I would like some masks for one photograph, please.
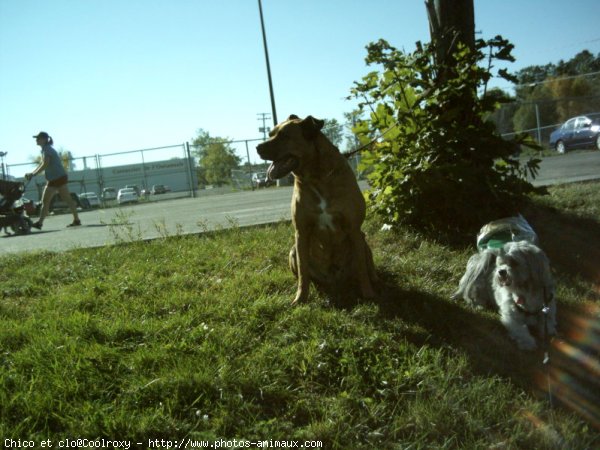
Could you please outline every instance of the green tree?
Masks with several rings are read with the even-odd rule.
[[[343,141],[343,126],[335,119],[324,119],[324,125],[321,131],[336,147],[339,147]]]
[[[598,88],[600,77],[594,79],[591,77],[579,77],[577,78],[568,78],[564,79],[558,78],[548,80],[547,87],[550,97],[555,99],[554,105],[556,120],[562,123],[569,118],[577,115],[600,111],[600,89]]]
[[[198,158],[199,164],[198,176],[201,183],[210,184],[219,186],[230,183],[231,179],[231,170],[239,167],[241,158],[235,154],[235,150],[230,144],[228,139],[217,137],[213,137],[206,131],[200,129],[192,144],[194,155]]]
[[[368,195],[369,206],[390,225],[408,223],[436,233],[472,232],[488,221],[516,212],[528,193],[535,189],[526,179],[526,175],[535,175],[539,160],[530,160],[524,166],[514,154],[520,144],[534,145],[523,135],[509,143],[499,136],[493,122],[484,120],[497,106],[497,98],[476,95],[492,77],[493,60],[512,61],[510,43],[499,36],[488,41],[477,40],[474,52],[459,44],[452,58],[453,68],[440,68],[434,61],[435,52],[431,45],[417,44],[417,50],[409,54],[399,51],[383,40],[368,46],[367,64],[382,68],[366,75],[352,90],[352,96],[361,101],[359,107],[369,116],[357,124],[356,131],[364,144],[370,142],[374,134],[380,137],[363,156],[363,162],[372,168],[369,178],[372,189]],[[485,52],[489,54],[487,68],[482,68]],[[503,78],[512,79],[505,71],[498,71]],[[438,79],[438,73],[444,73],[444,79]]]
[[[543,83],[529,87],[529,93],[526,98],[520,102],[518,107],[514,114],[513,120],[514,128],[518,132],[526,130],[530,130],[536,128],[538,124],[538,114],[540,126],[547,124],[553,124],[557,122],[556,104],[553,100],[551,91],[549,89],[547,84]]]
[[[493,122],[497,129],[498,133],[505,134],[512,133],[514,129],[513,124],[513,117],[518,106],[515,102],[515,98],[509,95],[501,89],[497,88],[494,88],[489,90],[484,94],[489,100],[494,102],[497,106],[497,108],[486,116],[485,119]]]
[[[58,153],[64,166],[67,171],[71,171],[75,170],[76,166],[74,162],[74,158],[73,155],[71,151],[60,148],[58,151]]]
[[[346,121],[344,125],[347,131],[345,135],[346,141],[346,151],[350,152],[360,147],[360,142],[357,136],[354,131],[358,123],[362,118],[362,112],[359,110],[354,110],[348,113],[344,113],[344,117]]]
[[[595,56],[587,50],[583,50],[567,61],[562,60],[555,64],[537,65],[525,67],[516,73],[517,84],[515,90],[518,107],[514,113],[513,123],[516,130],[522,130],[531,129],[537,127],[536,108],[542,126],[560,123],[571,117],[582,114],[586,114],[600,110],[600,75],[589,75],[600,71],[600,54]]]
[[[536,65],[528,66],[516,72],[515,74],[517,86],[516,87],[516,94],[518,98],[525,98],[530,94],[531,90],[535,85],[544,81],[549,77],[556,76],[556,66],[552,63],[544,65]]]
[[[76,166],[72,152],[68,150],[62,148],[58,148],[57,152],[61,160],[63,166],[68,172],[75,170]],[[31,161],[36,164],[40,164],[42,162],[42,158],[41,154],[31,157]]]
[[[589,50],[583,50],[574,56],[573,58],[566,62],[562,60],[556,65],[556,76],[573,75],[577,75],[596,72],[600,71],[600,54],[594,56]]]

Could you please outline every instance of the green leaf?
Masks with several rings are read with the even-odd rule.
[[[372,189],[368,197],[369,207],[389,224],[404,222],[433,230],[478,229],[483,223],[510,209],[516,209],[526,193],[533,191],[533,186],[525,180],[526,176],[536,176],[538,167],[535,160],[522,165],[518,159],[512,157],[519,145],[536,146],[523,136],[509,142],[501,139],[492,123],[485,120],[503,98],[476,95],[477,90],[491,79],[492,64],[481,50],[490,47],[491,60],[511,61],[512,45],[500,36],[488,41],[478,40],[475,53],[460,45],[455,53],[452,67],[435,66],[433,46],[418,44],[414,52],[409,54],[394,48],[386,41],[381,40],[368,46],[368,62],[378,64],[381,70],[368,73],[352,92],[356,99],[360,100],[361,112],[368,112],[368,118],[353,128],[363,144],[386,132],[384,138],[363,154],[361,170],[367,170]],[[514,79],[505,68],[498,72],[504,79]],[[440,73],[447,73],[443,81],[438,78]]]

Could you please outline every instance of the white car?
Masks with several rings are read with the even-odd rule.
[[[119,205],[127,203],[137,203],[139,199],[137,192],[132,188],[125,188],[119,190],[117,196],[117,201]]]
[[[89,206],[93,208],[101,206],[100,205],[100,201],[96,193],[94,192],[87,192],[79,195],[80,200],[81,199],[87,199]]]
[[[104,201],[116,200],[117,195],[117,191],[113,188],[109,187],[103,189],[102,193],[102,197]]]
[[[256,173],[253,173],[251,178],[252,182],[252,187],[255,188],[266,187],[271,186],[275,184],[275,182],[268,177],[267,172],[260,172]]]

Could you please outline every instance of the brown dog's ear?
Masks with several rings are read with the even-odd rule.
[[[289,121],[290,120],[295,120],[300,119],[297,115],[293,114],[291,114],[288,118],[287,120]]]
[[[313,117],[309,115],[301,122],[301,126],[304,134],[309,138],[314,138],[323,127],[324,125],[324,121]]]

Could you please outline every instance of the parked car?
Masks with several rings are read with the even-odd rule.
[[[126,185],[125,188],[128,189],[133,189],[139,197],[141,194],[141,190],[139,186],[137,185]]]
[[[137,203],[139,199],[137,192],[132,188],[123,188],[118,191],[117,197],[117,201],[119,205],[127,203]]]
[[[259,172],[257,173],[253,173],[252,176],[251,181],[253,189],[254,188],[267,187],[275,184],[275,182],[269,178],[266,172]]]
[[[96,193],[94,192],[87,192],[79,195],[80,199],[87,199],[91,208],[95,208],[100,206],[100,201]]]
[[[117,192],[116,188],[108,187],[103,189],[101,196],[102,196],[102,200],[105,201],[116,200],[117,196]]]
[[[556,149],[557,153],[565,153],[568,149],[592,147],[600,150],[600,122],[598,119],[594,120],[587,116],[579,116],[568,120],[558,129],[551,133],[550,138],[550,146]]]
[[[151,190],[151,194],[156,195],[161,194],[165,194],[167,191],[164,185],[159,185],[153,185]]]

